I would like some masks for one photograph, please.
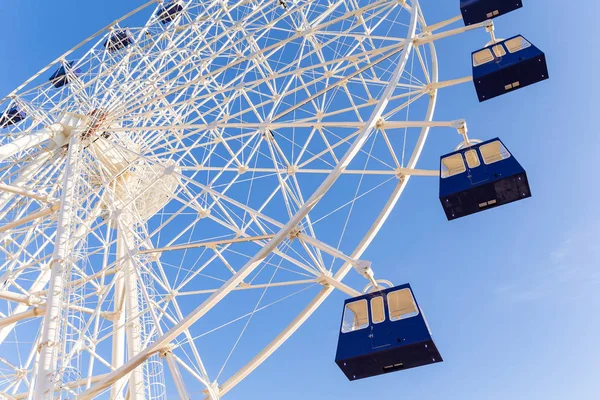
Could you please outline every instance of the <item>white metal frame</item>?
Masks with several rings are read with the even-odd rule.
[[[0,273],[6,278],[0,296],[11,311],[0,319],[0,344],[25,323],[39,317],[41,330],[22,368],[0,359],[19,378],[0,388],[7,398],[50,398],[61,391],[88,400],[110,390],[111,399],[162,398],[149,387],[165,385],[161,373],[147,367],[156,362],[167,367],[181,399],[191,398],[190,379],[203,385],[209,399],[220,399],[272,355],[336,289],[354,297],[361,293],[342,281],[354,267],[374,287],[379,286],[370,267],[360,259],[394,208],[412,176],[438,176],[440,171],[419,169],[417,165],[431,128],[454,127],[463,138],[463,145],[470,145],[465,121],[433,122],[438,90],[472,80],[468,77],[439,83],[435,41],[482,27],[494,34],[491,21],[463,28],[443,30],[461,17],[428,26],[417,1],[334,2],[298,1],[283,8],[276,2],[214,0],[209,2],[186,1],[183,12],[169,27],[158,23],[154,10],[146,27],[132,30],[136,43],[117,53],[102,52],[103,38],[133,15],[152,9],[153,0],[91,37],[28,80],[6,98],[26,108],[29,120],[11,127],[0,143],[0,218],[7,221],[0,229],[0,256]],[[222,383],[210,378],[195,342],[195,324],[233,292],[310,285],[323,286],[305,308],[263,349]],[[354,251],[341,250],[347,220],[336,243],[316,235],[314,212],[342,178],[387,177],[398,181]],[[96,68],[80,78],[70,72],[68,92],[52,90],[38,82],[49,69],[81,51],[78,67]],[[169,279],[163,259],[173,252],[195,252],[213,252],[191,271],[178,266],[185,279]],[[276,179],[271,193],[252,206],[236,197],[233,188],[246,181],[253,185],[260,178]],[[406,35],[400,38],[372,35],[389,15],[407,15]],[[231,275],[217,287],[186,288],[217,262]],[[378,134],[389,150],[392,162],[359,169],[355,160],[374,158],[370,150]],[[198,221],[205,221],[236,235],[190,241]],[[299,39],[305,46],[294,60],[276,60],[277,52]],[[165,242],[161,235],[192,210],[196,218]],[[194,310],[183,314],[177,297],[208,296]],[[272,282],[282,263],[294,268],[303,278]],[[321,99],[342,93],[349,104],[322,111]],[[305,201],[300,176],[313,176],[321,182]],[[337,22],[357,18],[352,29],[339,36],[326,30]],[[270,27],[288,23],[291,35],[270,43]],[[255,278],[278,259],[272,280],[257,284],[246,282]],[[419,130],[408,160],[403,161],[408,129]],[[237,249],[255,246],[243,265],[230,262]],[[425,106],[417,121],[409,119],[410,106],[423,98]],[[347,87],[360,84],[375,98],[359,99]],[[397,131],[405,133],[401,162],[393,144]],[[29,288],[20,283],[35,268],[39,272]],[[266,29],[249,33],[249,25],[267,22]],[[285,135],[307,134],[301,146]],[[100,344],[110,341],[111,354],[99,354]],[[282,214],[270,213],[268,207],[278,199]],[[424,82],[415,82],[414,64],[421,69]],[[352,38],[352,45],[342,52],[342,36]],[[354,208],[359,190],[343,207]],[[321,151],[311,148],[318,137],[324,143]],[[147,221],[158,212],[161,221],[151,226]],[[160,211],[143,209],[155,200]],[[270,160],[271,165],[257,165],[258,158]],[[281,93],[275,88],[278,81],[286,82]],[[187,361],[178,355],[186,345]],[[96,365],[107,372],[92,374]],[[243,23],[236,23],[236,13],[243,15]],[[301,99],[290,105],[291,95]],[[247,106],[234,106],[232,98]],[[248,324],[261,303],[249,315]]]

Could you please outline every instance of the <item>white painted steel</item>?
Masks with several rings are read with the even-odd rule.
[[[177,325],[167,332],[143,352],[138,354],[115,372],[106,377],[91,389],[82,394],[82,399],[91,398],[110,386],[123,375],[131,372],[150,355],[157,352],[173,340],[184,330],[188,328],[215,306],[237,286],[256,268],[262,263],[265,259],[298,225],[316,205],[339,177],[344,169],[348,166],[368,138],[387,105],[389,99],[395,88],[395,82],[399,81],[407,61],[411,46],[410,42],[403,50],[398,65],[392,76],[391,81],[366,125],[350,148],[332,172],[307,201],[303,206],[277,234],[240,270],[218,290]],[[417,13],[413,12],[409,33],[411,39],[414,35],[416,29]]]
[[[27,110],[28,119],[7,129],[0,142],[0,307],[11,307],[0,323],[0,347],[5,349],[9,335],[31,335],[30,355],[17,366],[6,359],[8,370],[29,371],[14,382],[0,382],[0,390],[15,398],[75,397],[85,399],[108,395],[115,399],[165,399],[165,385],[171,381],[181,399],[195,398],[200,389],[212,400],[220,399],[272,355],[337,288],[351,297],[362,293],[343,280],[353,268],[364,265],[360,258],[390,214],[412,176],[438,176],[439,171],[416,166],[431,128],[464,126],[461,121],[432,121],[439,89],[470,81],[470,77],[439,82],[434,41],[491,24],[447,30],[459,17],[428,26],[417,1],[334,1],[306,0],[287,3],[285,10],[278,1],[190,1],[181,1],[184,11],[168,25],[157,20],[158,3],[151,1],[83,42],[14,91],[8,99]],[[254,317],[294,296],[305,296],[306,307],[291,321],[279,321],[281,332],[265,347],[251,350],[241,369],[229,372],[228,365]],[[242,321],[244,326],[218,368],[204,366],[202,339]],[[145,12],[149,22],[142,28],[128,28],[135,43],[117,52],[107,52],[103,45],[108,36]],[[69,72],[69,85],[59,91],[41,80],[58,62],[77,55],[80,75]],[[362,226],[358,238],[348,239],[354,209],[372,212],[368,231]],[[234,313],[218,324],[213,317],[238,296],[246,296]],[[375,208],[362,200],[377,199],[379,192],[386,196]],[[266,304],[262,297],[287,291]],[[40,333],[26,332],[25,322],[40,329]],[[352,181],[353,194],[340,189]],[[343,214],[342,222],[330,223]]]
[[[63,126],[60,124],[55,124],[44,130],[39,132],[24,135],[11,142],[0,147],[0,163],[6,160],[10,157],[20,152],[23,152],[39,145],[59,135],[63,132]]]
[[[39,357],[34,398],[43,399],[52,397],[57,382],[58,350],[61,340],[61,316],[63,312],[64,302],[63,294],[66,270],[70,269],[71,261],[71,228],[75,196],[75,187],[78,174],[79,143],[75,136],[70,141],[69,151],[63,185],[64,190],[60,202],[60,209],[57,228],[55,249],[50,266],[50,277],[48,298],[46,304],[46,311],[39,344]]]
[[[141,325],[139,319],[139,305],[138,301],[139,295],[138,279],[134,269],[136,267],[132,259],[132,250],[134,245],[132,233],[131,217],[128,215],[123,215],[123,222],[119,225],[117,241],[117,258],[121,260],[120,268],[122,272],[124,283],[126,319],[125,329],[128,360],[133,359],[142,349]],[[136,368],[129,374],[128,397],[132,400],[140,400],[144,399],[145,395],[143,372],[140,368]]]

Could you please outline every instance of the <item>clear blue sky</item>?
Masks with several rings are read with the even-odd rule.
[[[499,135],[527,170],[533,193],[532,199],[450,223],[445,220],[437,199],[437,182],[430,179],[414,179],[380,234],[364,257],[376,263],[379,274],[398,283],[411,282],[426,314],[445,363],[351,383],[347,382],[333,361],[339,324],[341,295],[333,296],[306,325],[274,356],[228,397],[236,399],[400,399],[600,399],[599,291],[600,287],[600,219],[596,202],[600,196],[597,172],[600,137],[595,121],[600,85],[597,76],[600,54],[593,50],[599,7],[594,1],[567,3],[556,0],[527,0],[524,8],[497,21],[497,36],[506,37],[521,33],[547,53],[551,80],[480,105],[471,84],[441,92],[435,119],[467,118],[472,137],[491,138]],[[0,27],[0,93],[5,94],[63,52],[144,1],[19,0],[0,3],[1,22]],[[471,50],[488,40],[481,31],[438,43],[442,80],[465,76]],[[458,15],[458,1],[421,0],[429,23]],[[429,145],[425,155],[432,157],[451,148],[451,141]]]

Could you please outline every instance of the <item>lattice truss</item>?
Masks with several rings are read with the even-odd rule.
[[[28,117],[0,129],[0,393],[7,398],[165,398],[168,387],[175,386],[181,398],[207,396],[215,400],[227,393],[275,351],[336,288],[352,295],[374,279],[360,258],[403,191],[411,175],[437,175],[437,171],[415,169],[431,124],[438,87],[434,42],[436,30],[458,20],[427,26],[417,1],[315,0],[180,1],[181,9],[169,23],[160,20],[162,5],[152,1],[89,39],[40,72],[5,99],[3,108],[18,108]],[[57,89],[48,79],[51,73],[69,60],[74,64],[66,70],[67,85]],[[126,32],[132,43],[110,52],[105,45],[116,32]],[[340,282],[354,267],[363,274],[348,274],[347,284]]]

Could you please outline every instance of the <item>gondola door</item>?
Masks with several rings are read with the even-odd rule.
[[[389,327],[386,323],[386,310],[384,297],[380,294],[371,298],[370,301],[371,314],[370,329],[370,336],[373,350],[383,350],[391,345],[391,334]]]
[[[464,152],[464,156],[466,163],[467,167],[468,177],[470,181],[473,186],[486,182],[489,179],[486,166],[485,164],[481,162],[478,151],[475,149],[470,149]]]

